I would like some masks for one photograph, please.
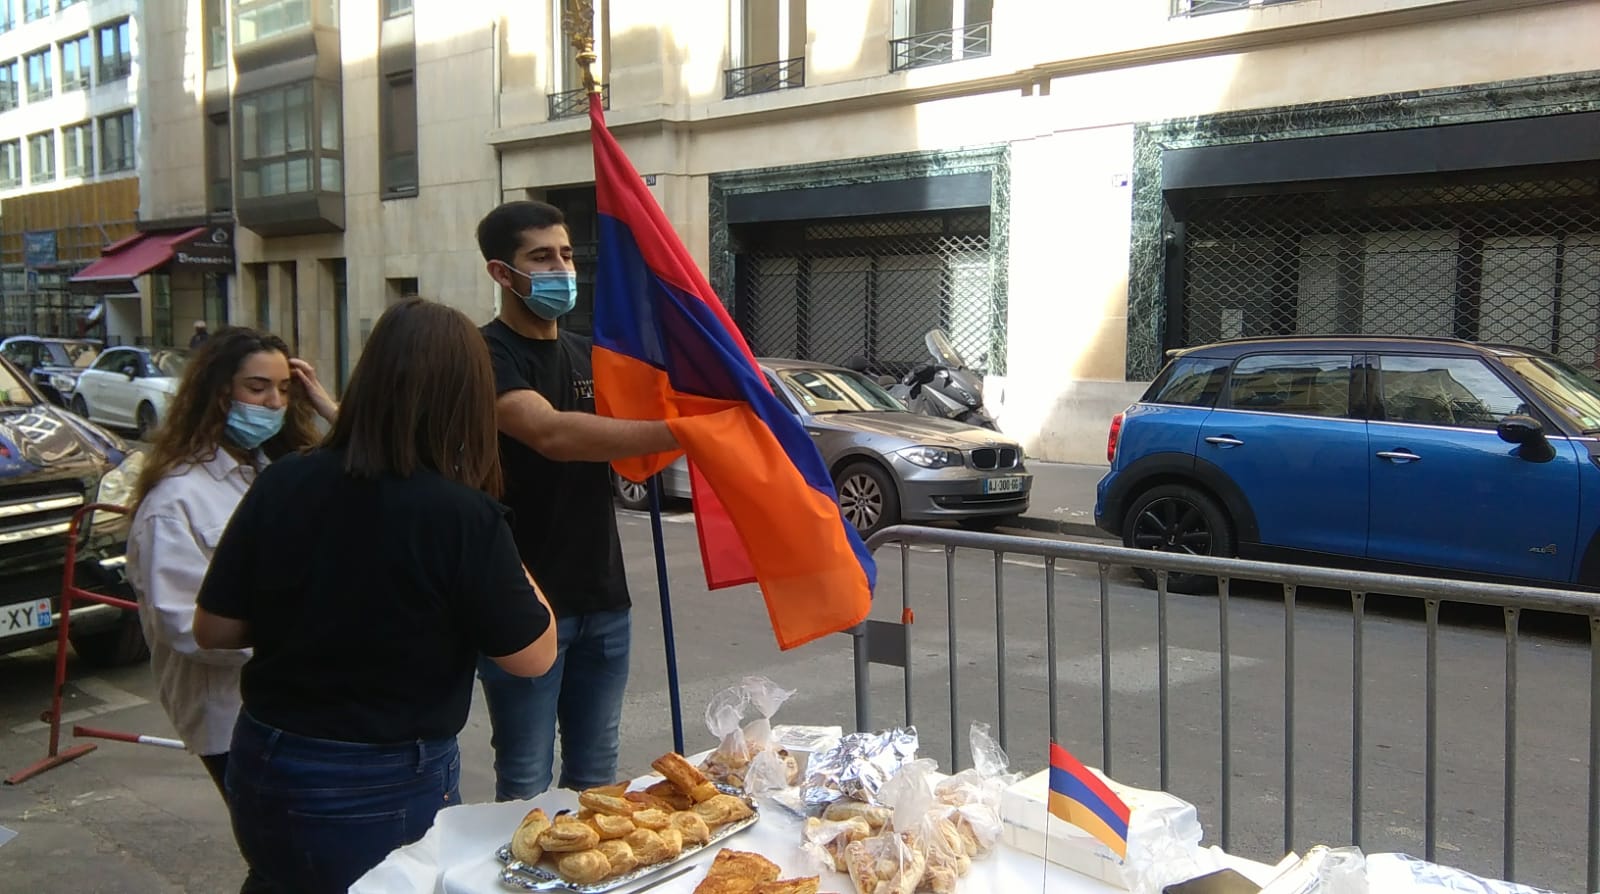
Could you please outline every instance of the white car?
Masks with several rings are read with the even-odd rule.
[[[104,351],[90,368],[81,373],[70,406],[77,415],[103,425],[137,430],[139,440],[149,440],[165,415],[169,403],[178,386],[187,356],[186,351],[132,347],[113,347]]]

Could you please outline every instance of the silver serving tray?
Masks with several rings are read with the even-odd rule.
[[[553,870],[536,864],[530,865],[513,858],[509,843],[498,850],[496,856],[505,866],[500,875],[501,882],[509,888],[528,891],[569,891],[578,894],[603,894],[633,883],[648,879],[754,825],[760,818],[755,802],[739,790],[718,784],[719,791],[742,798],[753,810],[752,816],[714,828],[710,841],[705,845],[686,846],[677,858],[642,868],[592,884],[585,885],[568,882]]]

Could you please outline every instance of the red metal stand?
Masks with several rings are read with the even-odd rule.
[[[107,504],[89,504],[76,511],[68,528],[62,591],[59,603],[60,621],[58,625],[55,677],[50,708],[40,716],[50,727],[49,745],[46,757],[4,780],[6,785],[16,785],[95,750],[95,744],[82,744],[60,751],[61,708],[66,679],[70,615],[74,602],[94,602],[136,611],[138,603],[77,588],[75,581],[79,524],[88,512],[102,511],[125,515],[130,511],[125,507]]]

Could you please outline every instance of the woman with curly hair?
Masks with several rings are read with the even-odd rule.
[[[306,361],[291,358],[288,346],[276,336],[245,328],[228,328],[207,339],[190,357],[163,426],[158,430],[135,489],[135,504],[126,553],[130,582],[138,596],[140,617],[164,709],[189,751],[197,755],[222,792],[232,731],[240,709],[240,669],[250,656],[249,650],[201,649],[194,640],[193,626],[197,594],[215,548],[233,512],[259,472],[273,459],[312,447],[320,440],[313,413],[332,422],[337,408]],[[242,891],[262,890],[251,875]]]

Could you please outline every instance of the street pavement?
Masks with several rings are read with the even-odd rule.
[[[19,833],[0,850],[7,891],[158,892],[231,890],[242,876],[220,800],[197,760],[178,751],[103,741],[96,752],[17,787],[0,787],[0,825]],[[1351,626],[1338,594],[1302,593],[1297,612],[1294,735],[1284,736],[1284,610],[1276,590],[1242,588],[1231,602],[1231,851],[1272,861],[1283,854],[1284,754],[1296,756],[1293,849],[1350,841]],[[912,549],[905,558],[915,619],[911,640],[913,717],[926,755],[951,765],[950,692],[956,693],[958,742],[973,719],[999,724],[996,655],[1007,656],[1005,736],[1015,769],[1042,768],[1049,729],[1043,566],[1027,557],[1007,557],[1000,569],[1006,588],[1006,627],[996,631],[993,557],[964,550],[955,556],[956,678],[952,687],[944,552]],[[664,522],[687,750],[710,747],[703,707],[716,691],[756,672],[798,691],[775,718],[780,722],[855,725],[849,638],[832,637],[787,653],[778,652],[754,587],[707,593],[700,572],[692,518],[677,506]],[[1582,889],[1588,737],[1586,628],[1529,620],[1519,654],[1518,876],[1561,892]],[[1447,612],[1439,643],[1440,741],[1438,860],[1491,875],[1501,873],[1504,647],[1497,616]],[[1366,629],[1365,847],[1421,854],[1423,846],[1424,628],[1417,612],[1374,596]],[[1209,843],[1220,843],[1220,662],[1216,599],[1172,596],[1168,602],[1169,789],[1198,805]],[[1121,781],[1145,787],[1160,786],[1157,598],[1121,571],[1109,585],[1112,731],[1111,772]],[[631,677],[623,724],[621,773],[637,774],[672,744],[660,613],[647,517],[623,512],[621,524],[635,605]],[[1059,739],[1089,764],[1102,763],[1099,584],[1094,568],[1062,562],[1056,571]],[[82,724],[171,736],[146,667],[93,671],[73,662],[66,710]],[[46,733],[36,718],[49,699],[52,651],[44,648],[0,659],[0,769],[10,774],[45,753]],[[479,696],[462,737],[464,798],[479,802],[493,796],[488,720]],[[874,666],[870,683],[873,728],[904,720],[904,680],[897,669]],[[893,547],[881,553],[876,619],[901,618],[902,561]],[[1034,504],[1066,518],[1086,507],[1067,469],[1054,496]]]

